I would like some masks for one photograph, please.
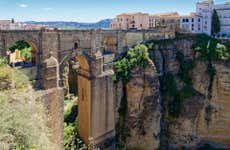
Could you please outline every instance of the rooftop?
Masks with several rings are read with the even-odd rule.
[[[151,16],[162,17],[179,17],[180,15],[176,12],[169,12],[165,13],[160,13],[151,15]]]
[[[117,16],[127,16],[140,15],[148,15],[148,13],[136,12],[132,13],[123,13]]]

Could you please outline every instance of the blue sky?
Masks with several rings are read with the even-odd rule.
[[[102,19],[110,18],[114,18],[118,14],[125,12],[139,12],[156,13],[177,11],[182,14],[187,14],[190,12],[195,10],[195,3],[199,0],[0,0],[0,19],[6,19],[15,18],[16,21],[26,21],[30,20],[41,21],[69,21],[90,22],[94,22],[98,21]],[[230,1],[230,0],[215,0],[215,3],[219,3],[226,2]]]

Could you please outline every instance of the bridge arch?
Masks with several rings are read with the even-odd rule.
[[[37,62],[38,56],[38,49],[36,45],[34,45],[36,44],[30,41],[20,40],[18,41],[17,41],[13,43],[11,44],[13,45],[9,45],[10,47],[6,50],[7,52],[8,57],[12,56],[10,55],[12,54],[16,51],[15,50],[19,51],[19,52],[24,48],[27,48],[31,50],[26,54],[30,55],[31,59],[30,61],[33,66],[36,66],[38,61]],[[18,50],[16,45],[14,44],[18,44],[18,48],[19,47],[23,48],[21,49]],[[18,56],[21,57],[22,59],[22,56]],[[8,60],[11,61],[13,60]],[[12,58],[8,58],[10,59]]]
[[[87,145],[91,145],[92,143],[102,148],[106,145],[112,145],[115,134],[114,111],[113,103],[114,105],[113,92],[113,81],[112,77],[113,73],[109,72],[104,72],[103,68],[104,64],[104,60],[103,55],[99,56],[99,52],[92,56],[89,54],[84,52],[80,53],[75,53],[73,52],[64,58],[60,67],[61,67],[60,74],[62,74],[63,79],[62,79],[64,91],[65,90],[69,92],[71,91],[70,87],[68,90],[65,86],[71,86],[70,84],[76,81],[74,86],[78,87],[77,88],[78,104],[78,115],[77,119],[78,123],[78,131],[81,138]],[[77,66],[77,72],[74,76],[70,75],[71,73],[71,67],[73,67],[73,63],[75,65],[74,70]],[[71,77],[70,81],[66,78]]]

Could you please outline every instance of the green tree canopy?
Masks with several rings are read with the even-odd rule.
[[[31,61],[32,57],[32,52],[31,54],[32,49],[30,45],[25,41],[23,40],[21,40],[16,42],[8,49],[12,52],[13,52],[17,49],[21,52],[21,56],[25,59],[29,61]]]
[[[12,52],[13,52],[17,49],[20,51],[26,48],[30,48],[30,46],[26,41],[22,40],[16,42],[8,49]]]
[[[217,12],[214,8],[212,19],[212,35],[215,35],[220,32],[220,20]]]

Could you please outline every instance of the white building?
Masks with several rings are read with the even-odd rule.
[[[201,32],[206,34],[211,35],[212,18],[214,9],[214,4],[213,0],[208,0],[206,1],[198,2],[196,5],[196,14],[200,16],[201,16],[202,20],[202,23],[200,23],[201,28]]]
[[[180,19],[180,27],[181,31],[183,31],[193,33],[203,33],[203,27],[202,29],[203,21],[202,16],[199,15],[195,13],[190,13],[190,15],[185,16],[181,16]]]
[[[209,35],[211,35],[212,25],[212,18],[214,10],[215,8],[217,12],[220,19],[220,25],[221,23],[220,29],[221,27],[220,34],[230,34],[230,3],[228,2],[223,4],[219,4],[215,5],[213,1],[214,0],[205,0],[207,1],[197,2],[196,7],[196,12],[191,14],[187,16],[181,16],[180,23],[180,28],[185,31],[193,33],[205,33]]]
[[[214,5],[214,9],[217,11],[220,21],[221,26],[220,27],[220,33],[218,33],[222,36],[225,35],[229,36],[230,39],[230,2],[225,2],[227,3]]]

